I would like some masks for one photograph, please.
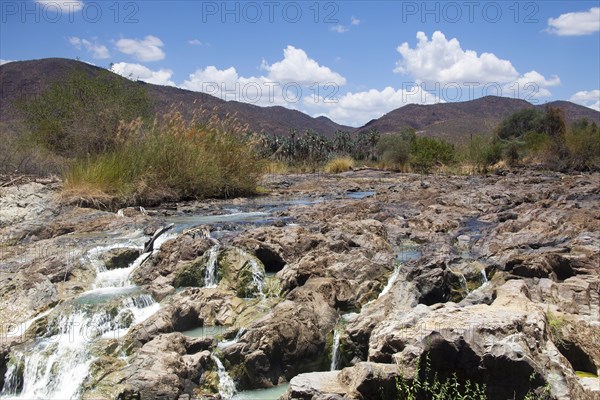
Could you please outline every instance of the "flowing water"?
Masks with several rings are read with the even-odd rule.
[[[250,266],[252,274],[253,283],[259,292],[260,296],[263,298],[265,297],[264,290],[264,284],[265,276],[264,269],[260,267],[254,259],[250,258],[248,262]]]
[[[270,388],[244,391],[240,392],[233,396],[232,400],[276,400],[280,398],[284,394],[285,394],[290,384],[283,384]]]
[[[220,396],[225,400],[232,399],[236,392],[235,384],[233,380],[229,375],[225,369],[221,361],[215,354],[211,356],[217,367],[217,371],[219,379],[219,383],[218,388]]]
[[[42,319],[47,320],[47,326],[42,334],[34,340],[12,347],[4,384],[0,392],[0,398],[13,399],[81,399],[85,379],[89,376],[92,363],[103,353],[102,345],[108,339],[118,339],[123,337],[131,327],[142,322],[156,312],[161,307],[150,295],[146,294],[130,280],[130,274],[149,258],[152,251],[143,254],[125,268],[107,270],[100,256],[113,249],[123,247],[144,248],[143,244],[133,240],[120,241],[115,237],[115,244],[95,248],[87,252],[82,261],[96,267],[96,278],[89,290],[72,299],[68,300],[20,325],[19,332],[10,332],[5,335],[17,336]],[[204,224],[229,222],[234,223],[259,223],[269,219],[274,211],[297,204],[311,204],[319,201],[298,200],[289,204],[280,203],[269,204],[263,211],[233,212],[229,214],[204,216],[200,215],[181,215],[166,217],[167,222],[175,224],[170,232],[158,235],[155,239],[152,248],[158,251],[163,243],[188,228]],[[235,385],[219,358],[213,354],[213,360],[217,366],[219,378],[219,393],[223,399],[232,399],[236,392]],[[281,386],[276,388],[238,393],[235,399],[273,399],[279,397],[288,386]],[[217,260],[219,249],[218,244],[210,249],[205,285],[214,288],[218,283]],[[253,282],[262,294],[264,282],[264,274],[255,262],[250,262]],[[244,332],[241,328],[234,340],[218,343],[221,348],[235,343]],[[361,198],[375,194],[368,192],[347,196],[351,198]],[[388,283],[389,288],[397,277],[396,270]]]
[[[220,247],[219,245],[215,245],[209,249],[208,254],[208,258],[207,265],[205,273],[205,288],[216,288],[218,283],[218,258]]]
[[[386,285],[380,293],[378,297],[379,298],[380,298],[389,292],[398,278],[400,273],[400,267],[398,264],[389,278],[387,283]]]
[[[330,371],[334,371],[339,369],[340,357],[339,351],[340,339],[341,334],[339,329],[335,329],[334,332],[332,346],[332,353],[331,358]]]
[[[73,300],[69,300],[29,321],[29,325],[42,318],[47,318],[47,326],[43,335],[30,343],[13,348],[0,397],[19,399],[71,399],[81,397],[83,382],[90,372],[90,366],[96,358],[91,349],[103,339],[117,339],[125,335],[130,327],[143,321],[158,310],[159,306],[150,295],[145,294],[130,281],[130,273],[147,258],[147,254],[140,256],[126,268],[107,270],[99,258],[102,253],[118,247],[133,247],[132,243],[122,244],[95,248],[86,253],[82,261],[91,263],[98,270],[91,290],[83,293]]]

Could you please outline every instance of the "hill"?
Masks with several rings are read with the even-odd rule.
[[[373,120],[357,130],[377,129],[382,133],[389,133],[396,132],[405,127],[412,127],[419,133],[423,135],[438,137],[451,141],[463,141],[473,134],[491,134],[499,123],[503,119],[515,112],[527,108],[537,108],[542,109],[548,105],[560,108],[565,112],[566,122],[570,123],[580,118],[586,118],[600,124],[600,112],[566,101],[557,101],[541,105],[534,105],[524,100],[493,96],[488,96],[469,101],[452,103],[442,103],[430,105],[422,105],[410,104],[392,111],[377,120]]]
[[[278,106],[268,107],[260,107],[255,105],[233,101],[225,101],[219,98],[206,94],[167,86],[154,85],[139,81],[135,84],[144,85],[153,103],[155,112],[159,114],[167,112],[175,104],[184,114],[188,115],[199,108],[211,110],[216,108],[219,115],[235,114],[241,122],[248,124],[250,129],[258,132],[263,131],[280,135],[287,135],[290,129],[312,129],[323,134],[330,136],[338,129],[349,130],[353,128],[337,124],[329,119],[324,117],[314,118],[301,112]],[[103,69],[86,63],[74,60],[55,58],[47,59],[13,62],[0,66],[0,124],[18,120],[19,116],[12,105],[21,95],[34,96],[42,92],[50,83],[63,80],[72,71],[80,69],[93,76]],[[114,74],[115,79],[127,79],[118,75]]]

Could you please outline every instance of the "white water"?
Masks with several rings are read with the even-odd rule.
[[[389,292],[396,281],[398,279],[400,271],[400,265],[396,266],[391,276],[390,276],[386,285],[379,295],[378,298],[380,298]]]
[[[481,271],[483,284],[485,284],[489,282],[486,274],[485,268],[482,268]]]
[[[225,369],[221,361],[218,357],[213,354],[211,357],[217,366],[217,371],[219,378],[219,383],[218,387],[219,393],[222,398],[227,400],[232,399],[236,392],[235,384],[233,380],[229,375]]]
[[[221,349],[237,343],[246,330],[244,327],[241,327],[234,338],[235,339],[222,341],[217,344],[217,347]]]
[[[331,358],[330,371],[335,371],[339,369],[340,353],[339,355],[340,335],[341,337],[339,330],[335,328],[334,333],[332,347],[332,354]]]
[[[91,291],[86,292],[67,304],[60,315],[49,323],[46,336],[23,348],[13,350],[5,378],[5,383],[0,396],[15,399],[75,399],[81,397],[82,385],[89,373],[91,365],[96,358],[91,352],[92,345],[98,340],[112,338],[117,339],[126,334],[130,327],[141,322],[156,312],[160,307],[150,295],[133,293],[136,287],[130,279],[130,273],[147,258],[149,254],[143,254],[126,268],[107,271],[99,257],[102,252],[123,246],[123,244],[94,248],[83,259],[96,267],[97,275]],[[125,295],[120,305],[111,304],[118,309],[116,315],[104,306],[102,300],[110,304],[111,294],[115,295],[114,299],[118,299],[120,295]],[[18,393],[19,365],[22,366],[23,389]],[[50,314],[51,310],[27,322],[29,327],[35,320]]]
[[[265,298],[263,287],[264,289],[264,283],[265,275],[263,271],[255,260],[251,258],[248,262],[249,262],[251,269],[253,282],[259,292],[261,297]]]
[[[218,281],[218,262],[217,264],[220,247],[219,245],[215,245],[209,249],[209,254],[206,268],[205,273],[205,288],[213,288],[217,287]]]

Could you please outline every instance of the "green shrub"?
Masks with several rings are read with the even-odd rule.
[[[485,137],[481,135],[476,135],[470,139],[466,153],[463,158],[472,165],[479,171],[487,171],[488,167],[500,161],[502,157],[502,144],[491,137]]]
[[[416,171],[425,173],[430,172],[433,166],[437,164],[442,164],[447,165],[452,163],[455,158],[455,150],[453,145],[442,140],[428,137],[418,137],[411,143],[410,152],[410,163]]]
[[[380,161],[388,165],[396,166],[400,167],[404,165],[408,162],[411,142],[411,138],[401,133],[395,134],[385,135],[381,137],[377,146]]]
[[[577,170],[594,170],[600,168],[600,128],[595,123],[591,123],[586,119],[573,123],[569,132],[565,135],[566,146],[568,150],[570,159],[569,166]]]

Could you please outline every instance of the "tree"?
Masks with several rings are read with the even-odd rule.
[[[455,151],[454,146],[440,139],[425,137],[417,137],[416,140],[411,143],[410,154],[410,160],[411,164],[417,171],[424,172],[429,172],[435,164],[449,164],[453,162],[455,157]]]
[[[514,113],[502,121],[496,132],[497,137],[502,140],[508,140],[523,137],[528,131],[540,131],[542,125],[542,121],[544,116],[542,112],[534,108],[528,108],[521,110]]]
[[[380,160],[386,163],[392,164],[396,166],[402,166],[408,162],[411,144],[416,140],[416,135],[414,129],[410,128],[406,128],[398,133],[385,135],[381,136],[377,145],[377,152]]]

